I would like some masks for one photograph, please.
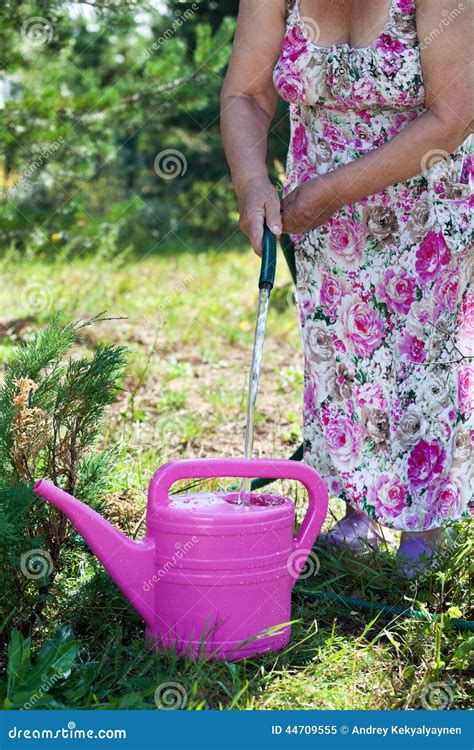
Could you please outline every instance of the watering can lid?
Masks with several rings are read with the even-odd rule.
[[[207,492],[170,495],[167,502],[154,507],[153,517],[162,521],[174,518],[182,523],[186,521],[200,523],[208,520],[213,523],[239,525],[254,524],[258,521],[274,523],[278,519],[287,518],[292,524],[294,516],[294,504],[289,498],[273,495],[257,493],[250,493],[251,502],[247,504],[239,501],[239,493],[226,491]]]
[[[173,495],[169,497],[168,507],[202,510],[213,512],[220,512],[224,507],[231,512],[253,512],[276,507],[282,506],[291,501],[282,496],[271,495],[267,493],[251,493],[241,499],[240,493],[233,491],[207,491],[199,493],[189,493]]]

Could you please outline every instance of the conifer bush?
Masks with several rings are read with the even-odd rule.
[[[45,477],[93,507],[98,508],[106,493],[114,460],[113,451],[99,449],[98,440],[106,407],[116,400],[126,360],[126,348],[119,346],[98,346],[90,356],[79,356],[77,348],[84,328],[100,319],[96,319],[62,326],[57,318],[48,327],[38,331],[30,341],[18,347],[7,367],[0,393],[0,562],[3,582],[1,602],[3,625],[2,638],[7,639],[13,625],[26,635],[41,618],[56,578],[65,562],[67,551],[81,544],[63,514],[46,503],[33,492],[34,481]]]

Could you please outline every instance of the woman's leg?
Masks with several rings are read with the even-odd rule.
[[[401,542],[410,539],[417,540],[421,540],[433,545],[436,545],[438,542],[441,543],[444,529],[441,526],[440,528],[432,529],[428,531],[422,532],[402,532],[401,537]]]
[[[397,554],[399,571],[411,578],[418,576],[434,565],[436,555],[442,544],[444,535],[444,529],[440,527],[423,532],[402,532],[399,548]]]
[[[379,548],[380,540],[384,539],[384,533],[380,525],[368,517],[364,512],[346,504],[346,512],[344,517],[332,527],[330,531],[321,533],[319,537],[319,541],[335,547],[344,547],[354,552],[361,552]]]

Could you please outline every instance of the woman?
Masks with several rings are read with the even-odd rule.
[[[399,553],[401,569],[413,576],[434,552],[447,522],[467,515],[473,487],[472,442],[472,337],[472,258],[469,253],[468,146],[471,118],[468,77],[473,8],[471,0],[298,0],[287,3],[282,0],[241,0],[232,58],[222,91],[222,129],[225,148],[240,209],[241,226],[259,255],[264,219],[276,235],[284,231],[293,235],[297,266],[297,292],[305,359],[304,429],[306,461],[322,474],[333,492],[347,501],[347,515],[326,536],[326,542],[352,547],[377,546],[380,524],[402,531]],[[290,104],[291,136],[283,201],[268,179],[266,164],[267,135],[275,111],[278,94]]]

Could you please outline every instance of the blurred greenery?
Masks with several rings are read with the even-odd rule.
[[[103,237],[113,231],[117,247],[149,252],[163,247],[172,239],[173,248],[212,242],[220,247],[230,237],[235,248],[237,213],[219,133],[219,92],[230,53],[238,2],[159,2],[155,0],[89,0],[80,3],[67,0],[7,0],[0,6],[0,108],[2,123],[0,135],[0,221],[2,228],[2,249],[28,247],[56,253],[66,247],[76,252],[97,251]],[[279,169],[284,160],[286,119],[277,126],[278,137],[271,140],[270,167]]]

